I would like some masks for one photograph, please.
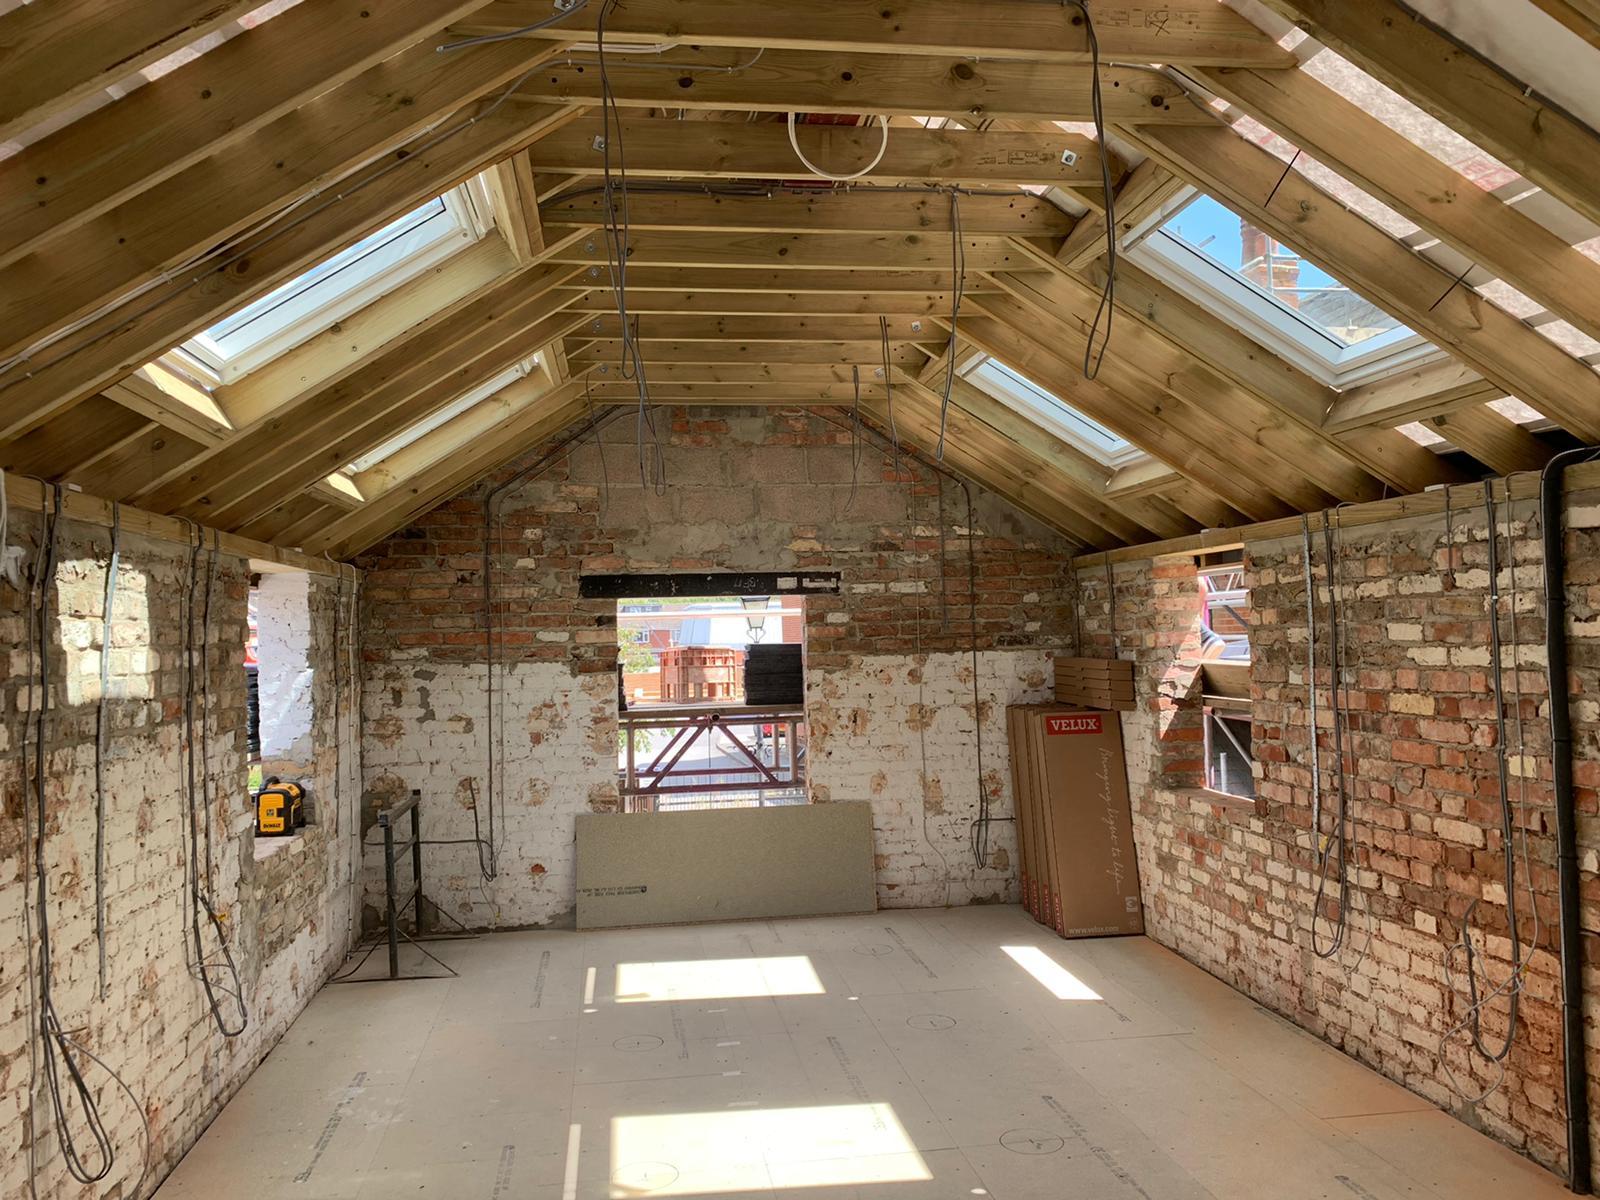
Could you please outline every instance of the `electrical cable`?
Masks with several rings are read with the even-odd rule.
[[[232,1040],[247,1030],[249,1019],[241,977],[210,894],[211,859],[209,757],[200,762],[205,807],[207,887],[201,886],[199,828],[202,816],[196,784],[196,739],[194,719],[195,675],[194,665],[196,592],[199,586],[199,561],[205,536],[191,520],[187,523],[192,543],[185,618],[185,643],[182,664],[187,762],[187,799],[189,822],[189,871],[191,932],[195,974],[202,985],[209,1010],[220,1034]],[[221,965],[231,978],[232,988],[217,985],[211,974],[217,965],[206,958],[201,919],[202,912],[211,927],[222,957]],[[207,653],[210,633],[208,584],[205,606],[206,619],[201,641],[202,673],[208,682]],[[232,997],[238,1008],[238,1024],[229,1024],[218,993]],[[201,743],[209,747],[209,691],[202,717]],[[212,556],[213,573],[221,536],[217,533]]]
[[[438,45],[435,49],[440,53],[513,40],[555,25],[586,8],[589,0],[556,0],[557,13],[543,19],[512,30],[469,38]]]
[[[1306,614],[1308,630],[1306,680],[1311,767],[1313,847],[1320,837],[1322,812],[1321,775],[1316,676],[1316,663],[1317,625],[1315,611],[1315,585],[1312,566],[1312,543],[1309,514],[1302,514],[1302,549],[1306,598]]]
[[[891,437],[894,449],[894,466],[897,477],[900,471],[901,445],[895,416],[893,395],[891,355],[887,317],[879,315],[882,365],[887,402],[887,411]]]
[[[856,499],[862,453],[861,430],[860,375],[859,366],[852,366],[852,386],[853,390],[851,420],[851,439],[852,443],[851,458],[852,467],[851,486],[844,513],[849,514]]]
[[[110,686],[110,662],[114,607],[118,581],[120,545],[120,503],[113,501],[109,553],[106,570],[99,670],[99,692],[96,708],[94,774],[96,823],[94,861],[95,889],[95,927],[97,947],[98,995],[102,1001],[107,995],[105,860],[105,799],[104,762],[107,752],[107,703]]]
[[[496,844],[496,818],[499,776],[504,775],[504,704],[495,704],[495,682],[501,644],[495,619],[493,553],[499,504],[510,490],[541,474],[569,456],[592,430],[597,440],[602,427],[620,413],[619,409],[594,418],[571,433],[537,460],[487,491],[484,496],[481,559],[482,605],[485,634],[485,720],[489,733],[485,755],[486,800],[488,827],[487,849],[489,869],[497,873]],[[481,846],[485,845],[478,827],[475,799],[473,805],[475,841]],[[485,863],[480,850],[480,870]]]
[[[787,129],[789,142],[797,158],[806,169],[820,178],[834,182],[849,182],[859,179],[872,172],[882,161],[886,153],[889,137],[889,117],[881,115],[877,117],[881,130],[881,143],[876,155],[867,165],[854,172],[846,174],[831,173],[815,165],[805,154],[799,144],[796,131],[797,112],[789,111],[787,115]]]
[[[645,362],[638,341],[637,321],[631,321],[627,301],[627,275],[631,241],[628,183],[622,120],[610,82],[605,41],[605,21],[618,0],[601,0],[596,14],[596,51],[599,76],[602,123],[603,237],[607,254],[608,279],[619,326],[619,372],[622,379],[634,382],[637,392],[636,442],[641,485],[650,486],[653,467],[655,492],[662,495],[666,486],[665,459],[651,406]],[[647,455],[646,438],[653,448]],[[616,156],[616,170],[612,166],[613,151]]]
[[[950,193],[950,218],[952,242],[952,303],[945,379],[940,408],[939,427],[935,458],[943,463],[948,413],[956,372],[956,362],[959,333],[959,319],[964,290],[965,250],[961,229],[959,202],[959,193],[953,188]]]
[[[1481,898],[1473,900],[1463,915],[1459,938],[1446,955],[1444,965],[1447,988],[1455,993],[1454,955],[1459,952],[1464,956],[1468,1005],[1464,1014],[1441,1038],[1437,1056],[1452,1090],[1468,1104],[1478,1105],[1503,1084],[1507,1060],[1515,1041],[1524,976],[1541,935],[1526,829],[1526,770],[1519,771],[1518,821],[1513,819],[1508,776],[1509,762],[1504,688],[1503,645],[1499,630],[1500,597],[1499,586],[1498,519],[1492,479],[1484,482],[1484,501],[1487,529],[1487,555],[1491,674],[1496,716],[1497,785],[1500,808],[1505,899],[1512,968],[1503,982],[1483,993],[1478,984],[1478,952],[1472,941],[1472,921]],[[1462,1087],[1446,1055],[1447,1047],[1464,1032],[1470,1033],[1470,1046],[1492,1066],[1492,1080],[1475,1094]],[[1520,644],[1516,613],[1517,606],[1515,548],[1512,543],[1510,569],[1513,676],[1516,681],[1516,718],[1519,756],[1524,754],[1519,670]],[[1530,952],[1523,958],[1516,881],[1516,825],[1521,825],[1521,853],[1533,922]],[[1507,996],[1506,1035],[1498,1049],[1491,1049],[1483,1036],[1482,1013],[1502,995]],[[1514,535],[1508,478],[1506,482],[1506,537],[1509,545]]]
[[[1343,682],[1340,649],[1342,633],[1336,556],[1331,516],[1325,511],[1322,515],[1325,564],[1328,582],[1328,616],[1330,636],[1330,706],[1332,713],[1336,792],[1335,835],[1325,836],[1320,826],[1314,832],[1318,865],[1318,880],[1314,895],[1311,925],[1312,948],[1318,958],[1333,959],[1342,947],[1346,933],[1349,902],[1348,840],[1348,791],[1345,765],[1344,710],[1340,695]],[[1326,943],[1320,941],[1318,930],[1321,921],[1329,878],[1329,865],[1334,859],[1335,847],[1337,851],[1338,877],[1338,913],[1333,933]]]
[[[1105,134],[1100,49],[1093,18],[1084,0],[1062,0],[1063,7],[1074,7],[1081,13],[1091,57],[1091,113],[1098,143],[1104,205],[1106,252],[1106,277],[1094,317],[1089,327],[1084,353],[1083,372],[1086,379],[1094,380],[1099,373],[1111,336],[1115,307],[1115,285],[1118,261],[1116,234],[1115,196],[1109,161],[1110,156]],[[1096,334],[1100,334],[1100,347],[1097,355],[1094,349]],[[1101,334],[1102,319],[1105,328]]]
[[[54,1005],[52,949],[49,922],[49,888],[45,852],[48,826],[46,782],[50,712],[50,594],[55,584],[63,495],[61,486],[55,485],[41,544],[42,562],[38,562],[30,599],[30,647],[36,651],[37,676],[30,674],[30,689],[37,687],[34,726],[33,798],[35,825],[34,858],[38,935],[38,1016],[44,1074],[63,1161],[74,1180],[88,1186],[108,1177],[117,1156],[94,1096],[72,1051],[72,1042],[62,1026]],[[89,1167],[68,1118],[68,1108],[75,1102],[93,1145],[97,1166]]]

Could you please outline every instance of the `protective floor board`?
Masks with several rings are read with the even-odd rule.
[[[458,980],[327,987],[158,1192],[159,1200],[386,1200],[403,1195],[463,1200],[741,1200],[1316,1200],[1351,1196],[1387,1200],[1552,1200],[1566,1194],[1557,1179],[1306,1035],[1144,938],[1062,942],[1014,907],[991,907],[665,928],[497,935],[432,948],[463,973]]]
[[[834,804],[671,813],[583,814],[576,819],[577,927],[587,929],[870,912],[876,905],[871,809],[866,801]]]

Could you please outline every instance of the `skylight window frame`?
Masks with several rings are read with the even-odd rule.
[[[1096,462],[1113,471],[1146,459],[1146,452],[1075,409],[1069,404],[998,360],[986,355],[961,374],[973,384],[1011,409],[1072,446]]]
[[[1250,281],[1165,229],[1164,225],[1203,193],[1191,187],[1176,195],[1125,241],[1122,253],[1134,263],[1196,302],[1206,305],[1258,343],[1326,385],[1343,389],[1394,374],[1440,355],[1441,351],[1423,336],[1403,325],[1350,346]],[[1228,205],[1209,197],[1224,208]]]
[[[250,311],[280,289],[267,294],[184,342],[178,350],[219,385],[230,384],[287,352],[470,246],[494,228],[492,209],[480,179],[475,178],[412,211],[386,227],[383,241],[360,250],[360,242],[322,261],[290,283],[291,291],[259,314]],[[221,328],[226,338],[256,322],[263,322],[269,332],[237,350],[229,353],[210,334]],[[415,243],[418,232],[425,234],[421,245]]]

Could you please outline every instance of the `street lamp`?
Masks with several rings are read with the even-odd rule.
[[[766,614],[769,606],[770,598],[766,596],[747,596],[741,598],[741,604],[746,613],[747,631],[748,640],[758,644],[764,638]]]

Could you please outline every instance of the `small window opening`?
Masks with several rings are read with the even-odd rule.
[[[804,703],[804,597],[800,595],[622,599],[617,602],[619,707],[618,780],[627,811],[658,811],[799,804],[807,802]]]

